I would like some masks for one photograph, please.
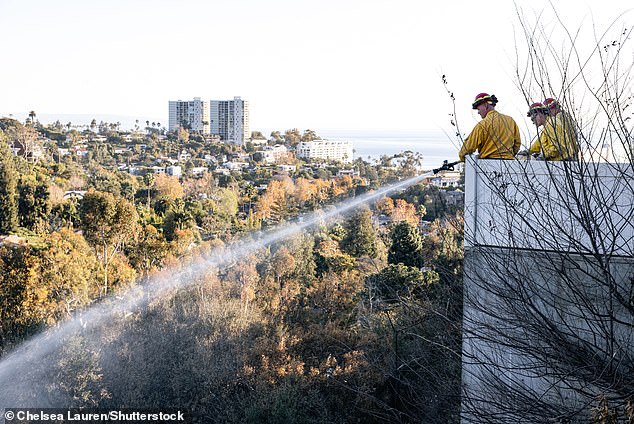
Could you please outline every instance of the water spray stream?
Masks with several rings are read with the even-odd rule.
[[[316,211],[307,216],[302,223],[285,225],[274,230],[261,234],[260,239],[238,242],[218,252],[213,252],[203,259],[181,270],[175,271],[164,277],[131,289],[122,297],[112,298],[91,307],[69,320],[23,343],[0,361],[0,410],[5,407],[56,407],[55,401],[46,400],[46,383],[41,376],[33,375],[33,368],[47,361],[47,357],[62,347],[65,340],[75,334],[89,331],[107,324],[112,318],[120,314],[127,315],[140,310],[169,291],[184,288],[193,283],[208,270],[246,257],[271,244],[308,229],[322,222],[349,212],[361,205],[379,199],[392,192],[403,189],[420,181],[435,172],[432,171],[379,189],[340,203],[327,211],[322,210]]]

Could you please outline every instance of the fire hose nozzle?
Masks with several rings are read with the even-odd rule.
[[[441,171],[447,170],[449,171],[453,171],[456,164],[460,163],[460,161],[458,161],[450,163],[449,164],[447,160],[444,160],[442,166],[433,170],[432,172],[435,174]]]

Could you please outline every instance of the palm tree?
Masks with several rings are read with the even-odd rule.
[[[34,125],[36,116],[36,112],[32,110],[33,111],[30,111],[28,115],[29,117],[29,122]]]

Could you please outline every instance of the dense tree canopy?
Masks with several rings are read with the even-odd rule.
[[[18,224],[17,205],[17,174],[15,168],[13,156],[9,148],[4,132],[0,128],[0,234],[6,234],[16,229]]]

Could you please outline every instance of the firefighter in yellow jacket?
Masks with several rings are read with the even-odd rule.
[[[546,99],[545,103],[535,103],[531,105],[527,114],[537,127],[543,126],[542,130],[535,142],[530,146],[529,153],[540,159],[557,161],[560,160],[576,160],[578,153],[577,141],[571,121],[559,109],[558,103],[553,99]],[[557,105],[552,107],[554,101]]]
[[[576,131],[571,116],[566,112],[561,109],[560,104],[555,98],[546,98],[543,103],[546,108],[548,108],[548,114],[553,120],[553,124],[556,130],[556,139],[558,146],[558,152],[562,160],[578,160],[579,148]]]
[[[521,145],[520,133],[516,122],[509,116],[501,114],[494,109],[498,101],[495,95],[490,95],[486,93],[479,93],[471,107],[477,110],[482,119],[473,129],[465,141],[459,153],[460,161],[464,161],[465,155],[473,153],[477,151],[480,159],[514,159]]]

